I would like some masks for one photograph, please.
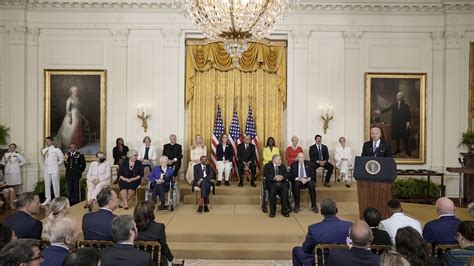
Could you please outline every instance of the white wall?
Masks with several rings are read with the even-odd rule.
[[[43,134],[44,90],[43,69],[107,69],[107,151],[109,159],[116,138],[120,136],[125,138],[129,146],[138,148],[144,135],[151,135],[160,152],[170,133],[177,133],[180,143],[184,142],[186,123],[184,100],[184,41],[186,36],[196,33],[195,27],[180,14],[170,10],[168,3],[154,3],[144,0],[129,1],[121,7],[111,5],[115,0],[102,1],[102,7],[93,6],[91,1],[83,1],[82,5],[69,4],[76,1],[29,0],[25,6],[22,1],[14,0],[11,5],[0,4],[0,123],[11,127],[11,141],[16,142],[29,161],[25,169],[26,188],[31,188],[41,175],[40,158],[38,152],[42,145]],[[364,72],[427,72],[427,153],[425,165],[400,167],[442,169],[448,166],[456,166],[460,148],[457,147],[461,134],[468,126],[468,64],[469,42],[474,41],[474,3],[467,1],[457,1],[458,5],[452,5],[447,0],[443,6],[439,0],[411,0],[411,5],[393,4],[382,6],[371,0],[362,5],[346,0],[339,5],[314,0],[300,5],[306,9],[295,12],[277,28],[275,33],[288,39],[288,94],[286,114],[286,132],[287,142],[294,133],[299,136],[303,147],[311,146],[315,133],[322,133],[322,122],[319,117],[319,106],[327,104],[335,106],[335,116],[323,140],[334,149],[339,136],[345,135],[357,154],[364,140]],[[149,123],[149,131],[145,134],[136,115],[136,107],[139,103],[152,106],[152,117]],[[447,178],[449,196],[457,196],[457,177]]]

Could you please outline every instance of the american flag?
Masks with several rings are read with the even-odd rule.
[[[253,116],[253,114],[251,106],[249,106],[248,116],[247,118],[246,125],[245,134],[251,137],[251,143],[255,145],[256,159],[257,173],[259,170],[260,164],[259,159],[258,140],[256,128]]]
[[[216,149],[219,143],[219,139],[222,134],[224,134],[224,127],[221,114],[221,109],[219,105],[217,107],[217,112],[214,125],[214,129],[212,139],[211,152],[211,156],[212,162],[213,162],[215,166],[217,161],[216,153]]]
[[[235,169],[237,169],[237,146],[242,142],[241,137],[239,121],[237,110],[234,110],[232,121],[230,126],[229,135],[229,140],[234,152],[233,160],[234,168]],[[238,171],[234,171],[235,174]]]

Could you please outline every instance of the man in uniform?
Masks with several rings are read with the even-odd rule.
[[[66,168],[66,176],[65,174],[68,190],[68,196],[71,206],[79,202],[79,182],[83,172],[86,167],[86,163],[84,155],[77,150],[76,144],[72,143],[70,145],[70,152],[67,153],[67,158],[64,163]]]

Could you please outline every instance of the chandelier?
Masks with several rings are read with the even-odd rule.
[[[223,41],[225,50],[229,53],[234,63],[237,64],[242,54],[247,50],[249,41],[257,41],[268,37],[278,21],[282,20],[293,8],[297,0],[176,0],[179,8],[183,10],[206,36],[208,38],[213,41]]]

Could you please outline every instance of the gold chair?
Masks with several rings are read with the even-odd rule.
[[[373,253],[377,255],[380,255],[390,250],[391,248],[391,246],[389,245],[371,245],[370,248]]]
[[[139,250],[145,251],[146,253],[150,254],[152,262],[152,265],[160,265],[161,255],[161,246],[159,242],[155,241],[135,241],[134,244],[135,248]]]
[[[114,245],[114,243],[113,241],[95,240],[82,240],[84,241],[80,241],[78,247],[92,247],[97,249],[100,250]]]
[[[338,249],[348,249],[348,246],[345,244],[320,244],[315,246],[315,263],[318,265],[323,266],[327,265],[328,260],[331,250]]]
[[[452,249],[460,249],[460,246],[457,244],[441,244],[433,247],[432,252],[433,252],[433,256],[440,258],[442,255],[443,254]]]

